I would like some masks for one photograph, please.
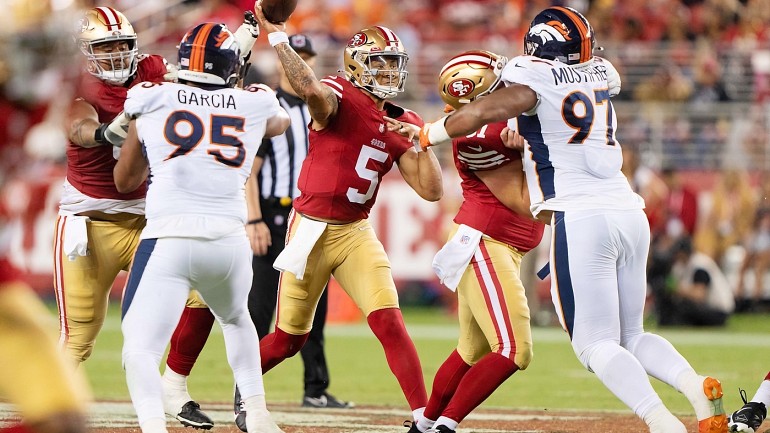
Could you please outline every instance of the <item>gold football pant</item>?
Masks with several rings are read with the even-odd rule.
[[[27,424],[33,424],[44,421],[50,421],[54,415],[64,413],[76,413],[85,414],[85,401],[89,396],[87,384],[56,346],[55,325],[40,301],[25,285],[18,283],[0,283],[0,367],[0,395],[14,404]]]
[[[57,220],[54,249],[55,270],[54,275],[54,284],[59,312],[59,323],[60,331],[59,344],[66,348],[67,353],[78,363],[85,361],[91,354],[95,340],[103,325],[108,305],[110,291],[116,277],[121,270],[129,270],[145,221],[143,216],[123,221],[105,221],[91,220],[87,222],[88,244],[88,255],[76,257],[75,261],[70,261],[61,250],[66,233],[66,216],[59,216]],[[197,292],[192,291],[186,305],[191,308],[208,308]]]
[[[291,335],[303,335],[310,331],[317,303],[331,275],[367,317],[373,311],[388,308],[398,308],[398,296],[392,276],[390,264],[383,247],[367,220],[360,220],[346,224],[329,224],[309,254],[303,280],[297,280],[292,273],[283,272],[280,279],[278,299],[277,327]],[[288,240],[293,237],[300,221],[305,216],[293,211],[290,217]]]
[[[523,254],[511,246],[493,239],[485,235],[479,242],[479,246],[470,262],[457,287],[460,333],[457,350],[466,363],[473,365],[489,352],[494,351],[513,360],[520,369],[525,370],[532,359],[532,340],[530,324],[530,315],[524,288],[520,279],[520,267]]]

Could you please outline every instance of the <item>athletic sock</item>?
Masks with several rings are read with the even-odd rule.
[[[484,401],[506,380],[519,369],[513,360],[498,353],[493,352],[486,355],[465,373],[458,385],[454,396],[443,411],[436,423],[437,425],[442,418],[447,417],[459,423]],[[446,425],[454,430],[454,426]]]
[[[169,353],[167,359],[167,364],[169,368],[184,376],[189,376],[191,371],[201,352],[207,340],[212,328],[215,318],[208,308],[195,308],[185,307],[179,322],[171,339]]]
[[[384,350],[389,367],[396,378],[412,410],[425,407],[427,403],[427,396],[420,361],[414,344],[406,330],[401,312],[398,308],[387,308],[371,312],[367,318],[368,323],[373,332],[380,342]]]

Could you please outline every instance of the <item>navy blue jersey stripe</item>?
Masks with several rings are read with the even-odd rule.
[[[136,252],[134,258],[123,298],[121,309],[121,320],[124,318],[129,308],[150,258],[155,247],[157,239],[145,239],[140,241]]]
[[[545,200],[555,197],[554,176],[554,169],[551,163],[550,156],[548,148],[545,144],[542,134],[542,129],[538,115],[526,116],[522,115],[517,118],[519,131],[528,142],[532,151],[536,171],[538,178],[538,183],[542,194]]]
[[[566,229],[564,219],[564,212],[555,212],[554,223],[554,261],[552,277],[556,279],[559,297],[565,326],[571,340],[573,334],[575,311],[574,292],[572,284],[569,263],[569,256]]]

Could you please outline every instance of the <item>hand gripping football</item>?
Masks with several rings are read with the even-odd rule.
[[[270,22],[275,24],[282,23],[288,20],[288,19],[295,9],[297,5],[297,0],[262,0],[261,5],[264,16]]]

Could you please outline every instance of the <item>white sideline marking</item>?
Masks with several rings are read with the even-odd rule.
[[[379,408],[332,409],[320,411],[316,409],[298,409],[277,408],[270,411],[278,425],[313,427],[343,428],[349,431],[354,427],[353,433],[362,432],[404,433],[405,428],[399,425],[367,424],[372,415],[396,416],[401,415],[408,416],[408,411],[397,409]],[[130,402],[95,402],[89,408],[90,415],[89,426],[93,428],[137,428],[136,415]],[[599,419],[601,415],[587,416],[583,413],[579,415],[558,415],[554,416],[538,414],[516,414],[509,412],[485,412],[468,415],[467,420],[526,421],[531,420],[574,420]],[[230,404],[221,404],[206,403],[203,408],[217,426],[234,425],[232,409]],[[13,410],[10,404],[0,402],[0,427],[5,427],[18,421],[18,416]],[[503,430],[489,429],[473,429],[479,433],[499,433]],[[177,421],[167,416],[168,427],[178,427]],[[509,433],[535,433],[535,431],[513,431],[505,430]]]

